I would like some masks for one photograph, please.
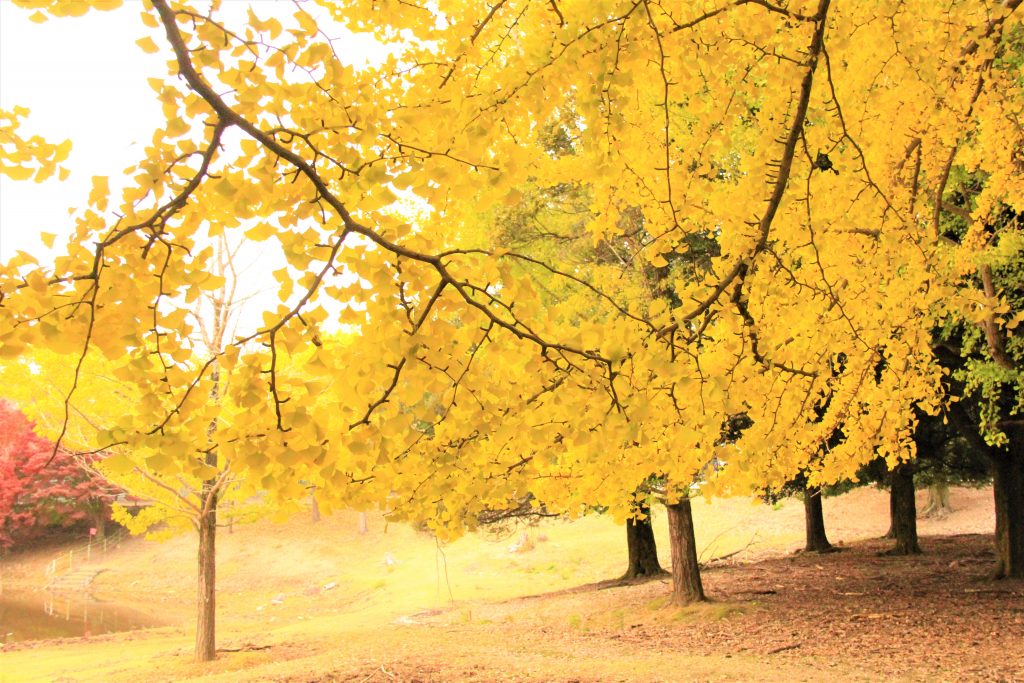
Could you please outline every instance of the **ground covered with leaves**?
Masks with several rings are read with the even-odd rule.
[[[137,540],[110,556],[96,586],[104,598],[146,603],[174,625],[122,634],[9,644],[0,652],[0,681],[380,681],[848,681],[1024,681],[1024,584],[989,580],[993,565],[990,490],[954,489],[954,512],[946,518],[921,520],[923,555],[897,558],[881,554],[892,543],[878,538],[887,524],[887,494],[865,489],[825,501],[830,536],[841,550],[823,555],[798,552],[803,510],[796,500],[772,507],[737,499],[695,505],[709,603],[680,608],[668,605],[668,577],[625,586],[611,579],[625,567],[623,530],[604,517],[526,529],[530,544],[520,549],[521,531],[508,538],[469,537],[442,548],[418,531],[372,518],[369,534],[359,534],[354,514],[241,527],[221,539],[218,659],[209,665],[192,662],[193,546],[187,536],[160,544]],[[29,581],[36,565],[27,560],[6,566],[8,584]],[[655,528],[664,561],[667,548],[663,518],[655,515]]]
[[[471,616],[457,611],[413,616],[406,627],[421,632],[414,640],[436,642],[438,653],[413,652],[401,659],[332,672],[327,680],[480,680],[634,681],[780,679],[1024,681],[1024,583],[988,580],[993,564],[990,536],[970,535],[926,538],[927,554],[907,557],[883,557],[886,541],[865,541],[828,555],[808,554],[710,568],[704,578],[713,603],[678,609],[667,605],[665,580],[625,587],[601,583],[558,594],[475,607]],[[707,664],[733,659],[736,667],[683,668],[673,664],[673,655],[683,664],[702,657]],[[450,648],[478,653],[469,665],[452,656]],[[604,667],[601,660],[627,665]],[[556,664],[561,652],[565,665]]]

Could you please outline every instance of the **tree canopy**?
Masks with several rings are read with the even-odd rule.
[[[879,454],[893,463],[913,456],[914,411],[939,412],[945,375],[933,352],[933,330],[951,317],[984,331],[978,363],[998,369],[1000,386],[1018,387],[1018,311],[993,284],[991,272],[1018,257],[1020,228],[994,216],[1022,208],[1021,78],[1014,41],[1021,31],[1017,0],[935,4],[917,1],[739,0],[671,6],[644,0],[375,2],[317,0],[285,11],[254,7],[242,21],[228,22],[219,4],[146,0],[139,48],[168,55],[168,70],[149,81],[167,116],[137,164],[119,178],[96,177],[74,233],[51,264],[20,254],[0,269],[0,354],[9,358],[40,347],[66,354],[76,372],[100,356],[138,399],[132,409],[113,418],[97,446],[152,453],[146,465],[174,475],[184,467],[203,480],[228,465],[244,469],[246,485],[293,497],[310,483],[330,502],[380,501],[400,515],[429,517],[437,530],[456,532],[480,510],[530,494],[558,511],[603,504],[625,517],[639,486],[654,474],[665,480],[670,501],[701,478],[708,493],[750,492],[805,473],[812,486],[847,478]],[[210,265],[220,235],[265,243],[288,263],[274,274],[279,289],[260,326],[209,354],[198,353],[190,303],[223,284]],[[615,259],[567,258],[546,244],[520,243],[502,207],[516,207],[533,191],[577,187],[574,239]],[[52,168],[62,151],[13,135],[13,119],[5,126],[4,169]],[[40,20],[116,6],[118,1],[15,0]],[[371,33],[388,54],[378,63],[356,69],[343,56],[345,32]],[[982,177],[968,207],[953,200],[955,172]],[[1012,441],[1012,428],[994,418],[984,428],[994,447]],[[944,229],[949,215],[960,215],[967,227],[953,239]],[[730,436],[728,425],[742,414],[748,427]]]

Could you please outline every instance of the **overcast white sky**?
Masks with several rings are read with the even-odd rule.
[[[69,233],[72,225],[67,210],[86,200],[93,175],[115,175],[140,157],[144,145],[160,122],[160,110],[145,78],[166,73],[165,56],[145,54],[134,42],[148,31],[139,20],[140,2],[128,0],[122,8],[109,12],[90,12],[82,17],[50,20],[40,25],[27,20],[31,12],[0,0],[0,108],[10,109],[19,104],[32,110],[21,132],[41,135],[53,143],[72,138],[73,148],[67,165],[72,174],[63,184],[55,178],[45,183],[17,182],[0,175],[0,260],[7,260],[18,250],[45,255],[39,232]]]
[[[87,198],[93,175],[117,176],[124,168],[138,160],[143,148],[162,121],[161,110],[146,78],[167,75],[166,61],[172,56],[159,32],[145,27],[140,20],[141,0],[125,0],[123,7],[107,12],[91,11],[82,17],[54,19],[38,24],[28,20],[31,12],[0,0],[0,108],[10,109],[17,105],[32,109],[20,133],[41,135],[53,143],[72,138],[73,148],[67,165],[73,174],[63,184],[55,179],[42,184],[12,181],[0,175],[0,260],[7,260],[18,248],[34,253],[44,252],[38,232],[68,233],[71,225],[67,210]],[[244,18],[247,6],[254,6],[260,16],[276,15],[283,18],[296,12],[293,3],[283,0],[227,0],[221,12],[230,25]],[[339,55],[355,65],[382,58],[385,52],[370,37],[348,35],[334,44]],[[146,55],[134,42],[145,35],[153,35],[163,51]],[[315,15],[322,14],[311,2],[303,8]],[[344,36],[344,30],[335,25],[333,32]]]
[[[87,200],[93,175],[111,176],[111,188],[118,187],[117,178],[125,168],[139,160],[154,131],[163,121],[160,108],[146,78],[166,76],[169,50],[146,55],[134,42],[141,37],[152,34],[163,49],[159,34],[145,27],[140,20],[141,0],[126,0],[122,7],[110,12],[91,11],[82,17],[53,19],[38,25],[28,19],[32,12],[0,0],[0,108],[27,107],[32,111],[19,132],[25,135],[37,134],[54,143],[70,138],[74,143],[67,166],[72,173],[64,183],[54,178],[44,183],[18,182],[0,175],[0,263],[22,249],[36,256],[44,263],[50,260],[50,251],[41,243],[40,232],[56,233],[58,249],[73,227],[70,213]],[[241,256],[241,267],[246,268],[241,295],[263,294],[246,306],[252,325],[259,325],[258,311],[271,301],[259,302],[274,286],[266,274],[284,264],[258,246]],[[244,17],[247,6],[253,5],[261,16],[294,14],[294,4],[277,0],[229,0],[224,7],[229,22]],[[339,54],[356,64],[382,58],[382,49],[368,37],[349,37],[337,44]]]

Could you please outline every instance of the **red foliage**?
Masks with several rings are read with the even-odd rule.
[[[31,422],[11,404],[0,399],[0,549],[40,536],[48,529],[72,527],[86,522],[101,528],[109,517],[109,501],[113,492],[109,484],[93,475],[71,454],[60,450],[53,459],[53,443],[36,435]]]

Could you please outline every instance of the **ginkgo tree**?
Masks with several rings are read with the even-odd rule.
[[[983,103],[992,122],[1011,120],[1020,103],[1019,84],[992,67],[1010,48],[1006,38],[1018,26],[1017,3],[956,4],[938,20],[931,5],[736,2],[719,4],[688,16],[643,2],[529,5],[498,1],[485,8],[444,8],[445,23],[381,6],[359,24],[357,7],[338,12],[386,40],[398,27],[423,41],[408,70],[437,85],[416,90],[424,99],[400,107],[391,118],[392,138],[410,130],[421,147],[455,150],[470,140],[499,165],[504,188],[524,179],[581,179],[593,186],[596,216],[589,227],[595,238],[622,240],[620,213],[641,207],[649,239],[635,256],[663,268],[698,235],[713,235],[719,251],[704,278],[679,278],[672,288],[677,305],[628,303],[580,344],[608,359],[614,406],[676,448],[665,465],[645,454],[634,471],[590,455],[600,479],[611,471],[638,474],[662,466],[686,483],[705,461],[725,418],[743,412],[752,422],[740,440],[722,447],[727,466],[714,486],[742,491],[755,482],[779,483],[811,462],[812,485],[853,475],[857,465],[879,453],[893,464],[912,455],[913,409],[937,410],[941,376],[930,351],[932,322],[952,309],[1004,334],[1015,322],[997,315],[1007,307],[990,286],[986,300],[964,294],[962,270],[985,260],[996,242],[948,245],[935,228],[947,206],[942,196],[958,149],[971,147],[998,180],[989,187],[1007,203],[1016,202],[1008,140],[1018,135],[1003,124],[989,126],[999,135],[975,136]],[[578,155],[554,158],[523,142],[560,107],[582,117]],[[439,182],[433,199],[456,224],[461,211],[501,198],[501,187],[462,203],[451,201],[452,187]],[[1011,421],[1007,419],[1005,458],[1016,472],[1021,466]],[[1022,528],[1020,503],[996,511],[1008,527]],[[451,124],[426,130],[415,120],[426,110]],[[677,420],[660,435],[644,409]],[[1011,541],[999,550],[1007,574],[1016,563]],[[805,424],[815,407],[824,411],[815,426]],[[491,251],[490,257],[512,261],[519,256]],[[838,428],[843,441],[827,444]]]
[[[25,451],[25,462],[18,463],[19,452],[9,452],[4,459],[15,475],[20,469],[38,481],[69,478],[68,471],[104,497],[94,496],[101,512],[136,534],[146,533],[155,539],[190,530],[198,536],[197,561],[198,594],[197,613],[197,654],[215,648],[216,601],[216,538],[218,526],[297,510],[301,485],[290,476],[303,477],[304,468],[285,469],[282,465],[266,474],[276,482],[272,488],[257,481],[246,483],[245,468],[220,454],[202,430],[185,434],[186,424],[170,438],[136,440],[131,447],[111,444],[124,419],[141,400],[136,386],[117,377],[117,369],[96,354],[90,354],[78,365],[66,354],[37,350],[0,365],[0,379],[11,397],[38,421],[37,431],[52,439],[60,439],[62,446],[55,453],[53,441],[37,439],[44,446]],[[35,486],[35,495],[22,498],[22,516],[44,515],[55,503],[47,499],[60,495],[60,486]],[[206,415],[212,418],[205,428],[212,431],[232,422],[233,416],[244,409],[211,395]],[[114,493],[127,492],[133,502],[130,510],[114,501]],[[247,434],[246,445],[258,449],[261,437]],[[222,374],[217,387],[229,387],[230,379]],[[67,400],[72,383],[77,387],[71,400]],[[272,489],[276,496],[265,495],[263,488]]]
[[[529,492],[555,510],[601,504],[626,517],[642,482],[658,474],[670,504],[681,503],[712,460],[728,463],[703,485],[706,493],[741,493],[783,483],[803,471],[812,486],[852,476],[859,465],[880,454],[893,464],[912,457],[914,410],[939,411],[942,373],[930,348],[933,322],[952,312],[994,331],[993,358],[1010,326],[999,291],[970,292],[963,273],[983,265],[993,240],[945,244],[938,229],[952,166],[969,163],[989,173],[991,198],[978,204],[979,225],[995,200],[1014,206],[1021,198],[1007,142],[1021,133],[1005,123],[1020,107],[1020,85],[994,68],[1016,26],[1019,1],[931,3],[737,0],[673,8],[643,0],[561,1],[317,2],[228,24],[218,7],[167,0],[143,2],[141,49],[166,53],[170,71],[151,80],[168,122],[115,187],[100,177],[61,256],[45,265],[19,255],[0,272],[0,341],[7,356],[41,345],[103,355],[139,393],[139,404],[106,438],[131,450],[160,443],[170,472],[200,443],[214,440],[218,452],[246,466],[248,484],[276,489],[275,467],[302,465],[333,504],[364,496],[396,505],[396,514],[429,515],[439,530],[459,530],[474,507]],[[584,183],[591,199],[585,230],[651,268],[669,268],[658,297],[637,295],[612,269],[581,270],[514,251],[480,234],[479,208],[518,201],[526,184]],[[279,304],[267,308],[260,328],[235,339],[206,363],[195,363],[186,306],[203,290],[216,290],[203,240],[223,233],[273,245],[288,264],[277,272]],[[344,63],[329,36],[342,29],[373,34],[389,54],[380,64],[358,70]],[[573,111],[576,154],[550,154],[535,138],[564,113]],[[231,372],[230,401],[241,408],[226,427],[207,433],[217,372]],[[117,3],[16,0],[42,19]],[[1018,429],[1007,422],[996,439],[1012,472],[1024,471]],[[715,245],[699,273],[673,270],[701,239]],[[322,342],[337,325],[358,326],[358,341],[337,349]],[[999,512],[1003,525],[1024,528],[1024,496]],[[1020,547],[999,545],[1005,574],[1021,575]],[[735,439],[722,439],[723,424],[741,413],[751,424]],[[538,294],[537,279],[572,292],[553,303]],[[416,198],[418,217],[393,209],[401,198]],[[36,158],[21,144],[10,163]],[[700,594],[680,584],[678,599]],[[586,319],[568,309],[586,305]]]
[[[216,646],[216,542],[218,526],[270,515],[294,513],[307,480],[319,481],[316,471],[310,473],[306,461],[284,460],[261,469],[261,479],[252,477],[244,464],[257,458],[267,435],[237,430],[245,423],[236,418],[251,409],[232,389],[233,372],[215,366],[201,412],[156,434],[120,443],[116,435],[131,426],[125,418],[148,395],[125,369],[93,352],[77,357],[38,349],[0,365],[0,379],[23,408],[39,420],[42,432],[62,443],[60,451],[34,454],[36,471],[71,460],[68,449],[89,464],[92,480],[126,489],[135,501],[147,503],[130,509],[114,504],[114,519],[134,533],[159,538],[191,530],[198,536],[197,561],[198,591],[196,653],[202,659],[213,658]],[[221,285],[213,292],[202,292],[187,312],[196,329],[190,356],[178,359],[182,364],[193,367],[210,363],[223,349],[237,319],[243,297],[239,292],[238,245],[229,245],[224,238],[213,240],[212,277]],[[281,368],[282,382],[296,374],[294,361],[284,353]],[[214,434],[227,429],[231,447],[222,449]],[[250,451],[244,460],[233,456],[239,449]]]
[[[893,7],[901,21],[881,22],[878,7],[782,6],[758,2],[728,3],[686,21],[643,3],[601,4],[589,15],[565,3],[527,8],[499,1],[451,38],[457,59],[437,64],[437,42],[459,31],[430,25],[406,14],[392,19],[423,38],[425,48],[417,63],[453,93],[453,83],[466,82],[463,130],[499,132],[490,139],[506,180],[522,167],[543,180],[584,178],[603,199],[591,228],[596,238],[623,240],[618,215],[640,205],[652,232],[638,257],[662,268],[696,236],[713,235],[720,251],[706,278],[674,283],[676,306],[622,307],[645,318],[631,333],[621,326],[596,326],[583,348],[626,352],[630,362],[616,378],[658,378],[669,391],[699,388],[699,400],[681,408],[679,399],[654,412],[679,418],[662,438],[677,446],[671,463],[684,483],[706,462],[724,419],[741,412],[754,422],[741,441],[723,448],[724,459],[743,466],[727,468],[716,484],[722,490],[743,490],[758,481],[780,483],[810,462],[815,484],[853,475],[856,465],[880,452],[893,463],[910,456],[914,404],[935,411],[941,373],[931,361],[930,328],[937,308],[965,306],[952,288],[960,280],[944,266],[949,250],[928,229],[948,150],[940,145],[923,150],[920,130],[955,136],[974,125],[969,115],[971,78],[988,70],[989,49],[1001,43],[1005,18],[1017,5],[980,9],[957,5],[960,39],[940,51],[927,31],[929,8]],[[572,108],[586,121],[579,157],[550,159],[523,149],[529,130],[557,107]],[[670,337],[673,367],[643,368],[649,340]],[[487,201],[488,192],[460,205],[439,197],[449,217]],[[617,467],[593,453],[587,457],[602,480]],[[942,107],[916,97],[929,89],[947,100]],[[452,110],[426,102],[401,110],[411,117],[428,108]],[[827,401],[829,408],[813,428],[804,421]],[[585,87],[566,86],[577,69],[588,78]],[[444,146],[453,140],[450,126],[434,131]],[[649,471],[659,461],[643,456],[636,465]],[[829,436],[841,428],[844,439],[830,447]],[[657,400],[640,393],[645,408]],[[650,427],[646,413],[632,416]],[[698,455],[687,460],[685,443]],[[506,261],[519,255],[491,253]],[[1011,516],[1020,525],[1020,505]]]

